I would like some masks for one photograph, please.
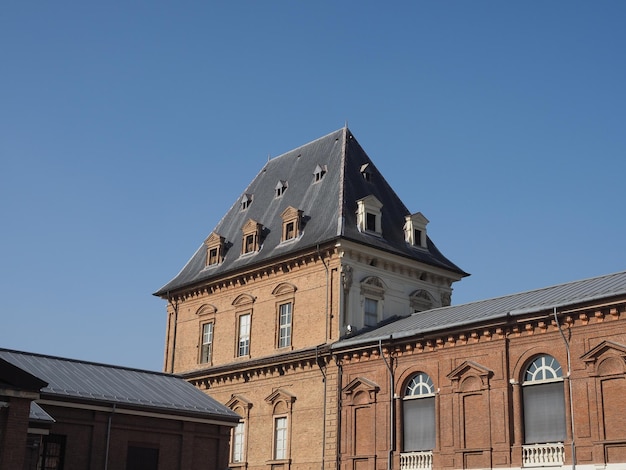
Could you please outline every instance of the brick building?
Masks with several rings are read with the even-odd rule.
[[[626,272],[463,305],[445,307],[415,314],[334,344],[332,349],[341,370],[340,466],[345,469],[397,468],[404,470],[422,469],[575,467],[579,470],[626,469],[626,276]]]
[[[422,214],[409,212],[347,128],[341,129],[268,161],[175,278],[154,294],[166,300],[168,315],[164,369],[181,375],[244,418],[233,434],[230,466],[234,468],[287,470],[337,467],[337,440],[339,411],[338,368],[329,346],[341,337],[417,311],[449,305],[453,283],[468,275],[443,256],[427,234],[428,219]]]
[[[450,306],[453,283],[468,275],[444,256],[427,235],[428,219],[419,212],[411,213],[393,191],[346,127],[268,161],[180,272],[155,294],[168,302],[164,369],[179,374],[237,413],[243,419],[232,432],[229,465],[232,469],[271,470],[340,469],[344,470],[573,467],[588,470],[626,468],[626,421],[623,417],[626,344],[626,272],[460,306]]]
[[[0,470],[52,470],[85,469],[170,470],[196,468],[223,470],[228,466],[230,432],[240,419],[237,415],[183,380],[172,375],[0,349]]]

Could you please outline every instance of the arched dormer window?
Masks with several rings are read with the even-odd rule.
[[[371,164],[369,163],[364,163],[360,168],[360,172],[362,176],[365,181],[370,182],[372,181],[372,177]]]
[[[251,204],[253,199],[252,194],[244,194],[241,199],[240,203],[241,207],[241,210],[246,210]]]
[[[561,366],[555,358],[547,354],[543,354],[536,357],[529,363],[524,372],[524,379],[522,383],[524,424],[524,444],[530,444],[563,442],[565,438],[565,409],[563,376]]]
[[[435,446],[435,390],[433,381],[425,372],[418,372],[411,377],[404,388],[403,401],[403,452],[422,451],[432,451]]]
[[[423,289],[420,289],[415,291],[410,295],[409,299],[411,308],[413,312],[420,312],[431,309],[435,307],[435,302],[433,296],[427,291]]]

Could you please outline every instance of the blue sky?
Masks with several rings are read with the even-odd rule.
[[[166,304],[150,294],[174,277],[268,159],[340,128],[346,123],[411,212],[422,211],[430,221],[428,234],[446,256],[473,275],[456,284],[452,302],[457,304],[625,270],[626,78],[626,1],[482,2],[267,1],[263,2],[54,2],[6,2],[0,9],[0,291],[2,301],[1,347],[157,370],[162,369]]]

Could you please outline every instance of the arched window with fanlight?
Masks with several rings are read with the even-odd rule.
[[[403,452],[422,451],[431,451],[435,445],[435,391],[433,382],[429,375],[423,372],[420,372],[413,375],[406,384],[403,397]]]
[[[529,363],[525,370],[522,384],[524,420],[524,444],[531,444],[563,442],[566,436],[565,405],[563,374],[560,364],[554,357],[545,354],[536,357]]]

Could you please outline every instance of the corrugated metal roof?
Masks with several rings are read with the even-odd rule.
[[[508,315],[513,316],[559,308],[590,301],[618,296],[626,294],[626,271],[588,279],[581,280],[501,297],[419,312],[380,327],[337,342],[331,348],[339,349],[347,346],[365,344],[390,338],[397,339],[441,331],[451,328],[467,326],[476,323],[504,318]]]
[[[31,401],[30,407],[29,420],[34,421],[41,423],[54,423],[55,421],[53,417],[51,416],[36,403]]]
[[[409,211],[378,171],[368,156],[347,128],[343,128],[270,160],[266,164],[212,231],[225,238],[227,249],[223,262],[214,266],[206,266],[206,249],[203,243],[176,277],[160,289],[155,295],[164,296],[171,291],[217,277],[236,270],[318,245],[341,237],[411,258],[462,275],[468,275],[442,255],[429,238],[427,250],[413,248],[405,242],[403,227]],[[373,194],[383,205],[382,215],[383,237],[373,236],[358,230],[356,220],[357,200]],[[304,228],[300,237],[287,243],[281,243],[282,225],[282,212],[290,206],[303,211]],[[242,228],[250,218],[264,226],[262,247],[258,252],[241,256]],[[278,181],[286,181],[287,189],[280,197],[276,197],[275,187]],[[371,175],[371,183],[365,180],[359,170],[365,163]],[[247,194],[253,199],[248,208],[242,210],[241,199]],[[326,169],[323,179],[316,181],[314,174],[318,166]]]
[[[47,382],[48,386],[42,388],[42,398],[77,399],[132,408],[146,408],[155,411],[201,415],[205,418],[214,418],[229,421],[238,421],[238,415],[178,376],[161,373],[81,361],[10,350],[0,349],[0,358]]]

